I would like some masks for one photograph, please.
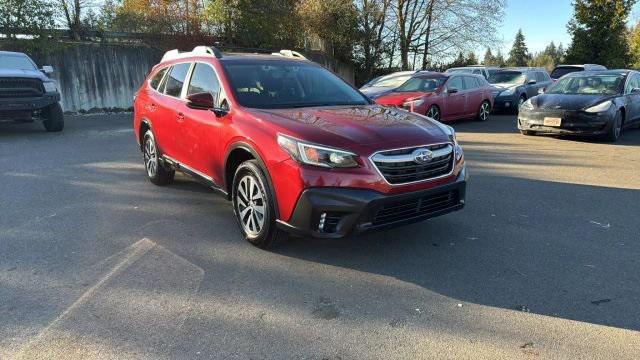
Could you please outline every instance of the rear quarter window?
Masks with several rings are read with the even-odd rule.
[[[162,80],[167,71],[167,68],[163,68],[154,75],[149,82],[150,87],[156,90],[158,90],[158,86],[159,87]]]
[[[173,66],[167,79],[165,87],[165,94],[171,96],[176,97],[180,97],[185,80],[188,72],[191,65],[190,63],[181,63]]]

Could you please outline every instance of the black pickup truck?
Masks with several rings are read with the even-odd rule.
[[[32,122],[36,120],[41,120],[46,130],[52,132],[62,131],[64,127],[64,119],[62,109],[60,105],[60,95],[55,82],[46,76],[53,72],[53,68],[48,65],[39,70],[35,64],[26,54],[14,52],[0,51],[0,122]]]

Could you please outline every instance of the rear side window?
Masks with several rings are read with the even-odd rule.
[[[179,64],[172,67],[169,75],[166,82],[165,89],[165,94],[171,96],[176,97],[180,97],[183,86],[189,69],[191,64],[189,63],[185,63],[183,64]]]
[[[465,90],[466,89],[475,89],[479,87],[480,87],[480,85],[477,79],[478,78],[470,77],[464,77]]]
[[[149,83],[152,88],[156,90],[158,90],[158,88],[163,78],[167,71],[167,68],[164,68],[159,71],[153,77],[150,81]]]
[[[548,75],[544,72],[537,72],[537,81],[540,82],[544,82],[548,81]]]
[[[200,63],[196,63],[187,92],[187,95],[199,93],[211,93],[216,99],[220,89],[220,85],[212,67],[208,65]]]

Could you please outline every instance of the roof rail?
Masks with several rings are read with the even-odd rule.
[[[274,53],[272,53],[272,55],[283,56],[283,57],[298,58],[303,59],[307,60],[305,59],[307,58],[300,53],[296,51],[284,49],[278,52]]]
[[[165,53],[162,58],[161,62],[176,59],[192,56],[206,56],[208,55],[213,56],[219,59],[223,57],[222,53],[218,49],[214,47],[206,46],[196,46],[192,51],[188,52],[181,52],[177,49],[170,50]]]

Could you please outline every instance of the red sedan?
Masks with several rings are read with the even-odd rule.
[[[375,100],[378,104],[405,108],[410,111],[425,115],[439,121],[448,121],[460,119],[475,118],[481,121],[487,120],[493,105],[493,99],[490,84],[481,76],[469,74],[445,74],[433,72],[423,72],[416,75],[392,92],[380,97]]]

